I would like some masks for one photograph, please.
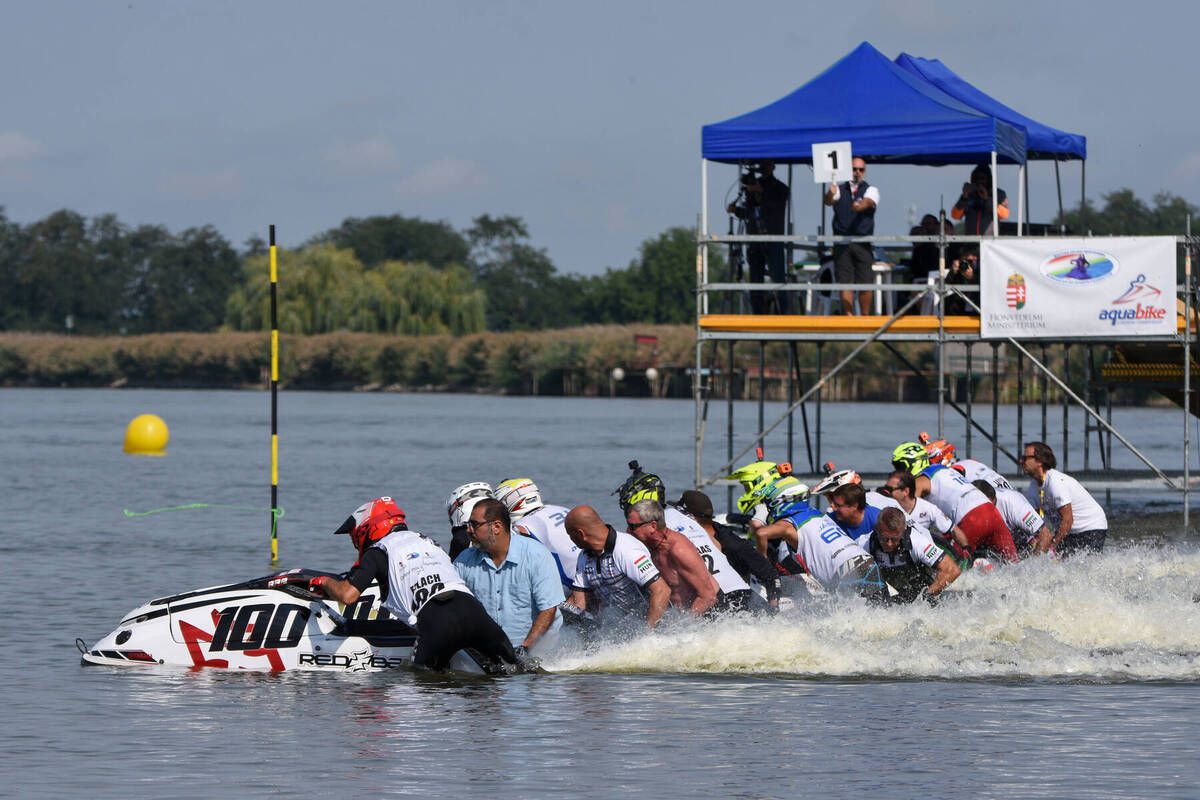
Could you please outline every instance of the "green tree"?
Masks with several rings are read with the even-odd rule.
[[[466,235],[471,247],[471,261],[477,283],[486,294],[488,329],[500,331],[536,329],[558,327],[572,322],[569,311],[573,304],[560,295],[570,291],[574,282],[559,280],[552,262],[544,250],[530,244],[528,231],[521,218],[510,216],[494,217],[483,215],[476,218]]]
[[[1089,202],[1067,211],[1059,221],[1064,222],[1075,232],[1108,235],[1144,236],[1149,235],[1181,235],[1186,232],[1188,218],[1197,214],[1200,209],[1179,196],[1166,192],[1160,192],[1154,195],[1152,207],[1136,196],[1132,189],[1124,188],[1103,195],[1104,207],[1098,208]]]
[[[297,251],[283,251],[278,260],[279,285],[278,312],[280,330],[291,333],[313,334],[344,330],[418,335],[471,333],[482,330],[484,321],[483,294],[471,286],[468,272],[459,266],[438,270],[424,263],[384,262],[371,271],[365,268],[352,251],[318,244]],[[226,307],[226,323],[238,330],[260,330],[269,327],[269,288],[267,256],[257,256],[246,260],[243,285],[231,294]]]
[[[348,218],[338,227],[315,237],[309,244],[324,243],[353,250],[360,261],[369,268],[387,261],[424,262],[438,268],[443,268],[452,264],[466,265],[470,247],[463,236],[445,221],[430,221],[397,215]]]

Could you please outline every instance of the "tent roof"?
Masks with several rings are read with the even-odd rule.
[[[702,155],[707,159],[726,162],[771,159],[781,163],[811,163],[811,145],[816,143],[850,140],[853,154],[874,162],[933,164],[984,163],[994,150],[1003,163],[1022,163],[1025,158],[1025,129],[977,111],[895,64],[866,41],[856,49],[789,95],[761,108],[725,121],[705,126],[702,131]]]
[[[903,53],[894,60],[898,66],[924,79],[952,97],[981,112],[1026,129],[1026,146],[1028,159],[1086,159],[1086,137],[1069,133],[1047,126],[1028,117],[989,96],[961,78],[937,59],[925,59]]]

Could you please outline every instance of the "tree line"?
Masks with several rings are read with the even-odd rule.
[[[316,334],[340,330],[413,335],[540,330],[601,323],[675,323],[691,321],[694,313],[695,243],[693,231],[675,226],[642,243],[638,255],[627,265],[592,277],[560,273],[544,249],[534,245],[524,221],[516,217],[482,215],[461,232],[446,222],[394,215],[350,219],[293,249],[279,248],[279,323],[285,333]],[[210,225],[174,233],[159,225],[126,226],[112,214],[91,218],[63,209],[27,226],[11,221],[0,208],[0,330],[62,332],[63,328],[90,335],[263,329],[269,325],[268,246],[260,237],[251,237],[239,251]]]
[[[339,330],[414,335],[545,330],[591,324],[684,323],[693,320],[696,249],[692,230],[674,226],[643,242],[627,266],[588,276],[561,273],[519,217],[480,215],[463,231],[446,223],[395,214],[348,219],[294,249],[280,249],[280,328],[289,333],[318,334]],[[172,232],[160,225],[128,226],[111,213],[90,218],[65,209],[25,226],[10,219],[0,207],[0,330],[58,332],[69,326],[74,332],[93,335],[229,330],[260,330],[268,326],[267,244],[256,236],[237,249],[210,225]],[[1165,191],[1144,202],[1128,188],[1103,195],[1103,205],[1089,204],[1067,211],[1063,220],[1075,230],[1106,234],[1180,234],[1198,207]],[[710,276],[721,281],[726,270],[721,248],[711,248]]]

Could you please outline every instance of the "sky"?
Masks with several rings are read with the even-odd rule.
[[[519,215],[562,272],[592,274],[628,265],[641,243],[673,225],[695,226],[700,210],[700,128],[772,102],[812,78],[865,39],[892,58],[902,52],[938,59],[989,94],[1044,123],[1088,136],[1087,194],[1092,199],[1126,186],[1147,200],[1163,189],[1200,204],[1200,113],[1190,95],[1200,6],[1182,3],[938,3],[931,0],[862,0],[858,2],[481,2],[123,1],[3,1],[0,64],[8,84],[0,127],[0,204],[11,219],[27,224],[63,207],[91,216],[111,212],[128,224],[162,224],[174,231],[210,223],[236,245],[276,224],[281,246],[294,246],[352,216],[402,214],[466,226],[481,213]],[[903,234],[915,216],[952,203],[970,168],[878,166],[868,173],[881,192],[877,234]],[[1052,164],[1031,167],[1030,218],[1049,222],[1058,205]],[[794,174],[797,233],[814,233],[819,214],[818,191],[806,166]],[[736,178],[733,167],[711,167],[713,230],[724,231],[723,197]],[[1062,167],[1064,201],[1075,206],[1080,197],[1080,168],[1074,161]],[[1016,168],[1003,168],[999,185],[1015,192]]]

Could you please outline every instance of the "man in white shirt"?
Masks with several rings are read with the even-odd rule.
[[[1108,527],[1107,518],[1102,508],[1078,481],[1056,469],[1057,461],[1052,449],[1044,442],[1031,442],[1024,445],[1021,463],[1023,471],[1031,477],[1025,496],[1044,519],[1047,514],[1057,512],[1059,519],[1058,525],[1048,542],[1044,536],[1037,545],[1039,551],[1044,552],[1052,547],[1064,557],[1078,551],[1084,550],[1097,553],[1103,550]]]

